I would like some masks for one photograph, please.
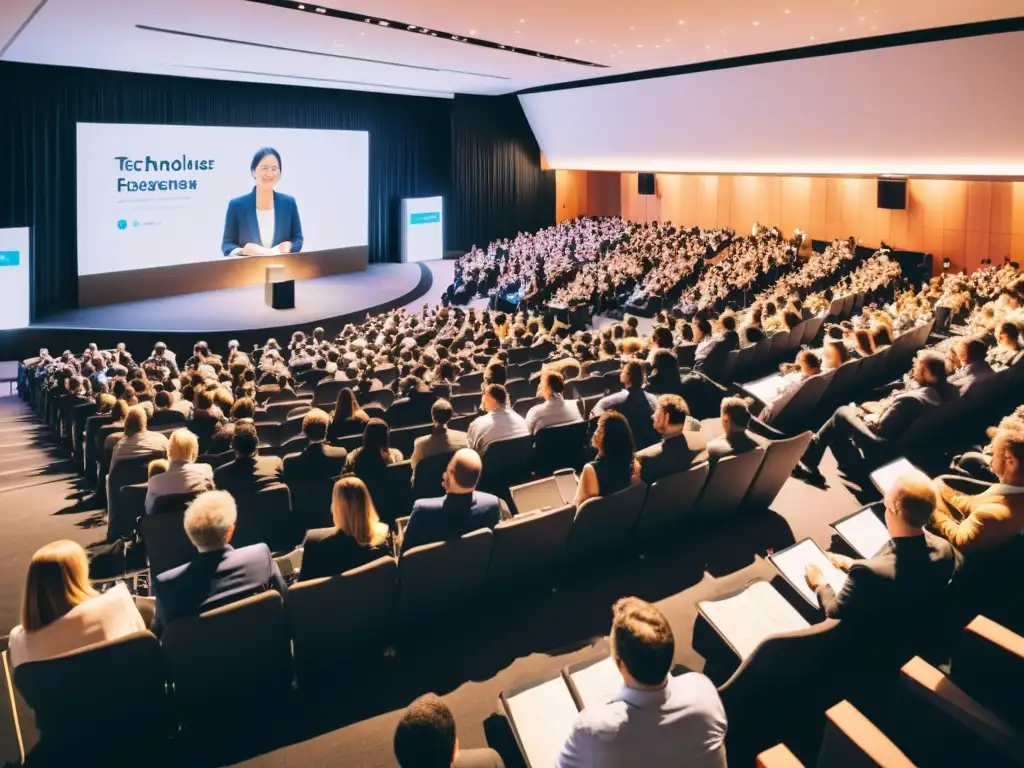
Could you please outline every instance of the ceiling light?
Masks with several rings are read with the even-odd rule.
[[[477,31],[475,30],[470,30],[469,33],[471,35],[476,35],[477,33]]]
[[[760,22],[756,20],[751,23],[755,26],[759,26]]]
[[[301,5],[301,3],[298,7],[299,10],[305,10],[305,5]]]
[[[630,26],[629,29],[630,30],[634,30],[635,28],[634,26]]]
[[[711,49],[711,45],[706,45],[706,49],[709,50]]]
[[[790,9],[786,8],[788,9],[784,9],[784,14],[790,14]]]
[[[678,23],[680,25],[685,25],[685,20],[679,20]]]
[[[642,48],[644,47],[643,44],[637,44],[636,48]]]
[[[659,49],[661,48],[660,44],[656,44],[655,43],[654,48]]]
[[[519,22],[520,24],[525,23],[525,19],[519,19]]]
[[[809,39],[812,41],[814,41],[816,39],[815,36],[811,35]]]
[[[860,16],[858,20],[861,22],[865,21],[866,20],[864,16]]]
[[[872,25],[871,28],[874,31],[878,29],[877,25]]]
[[[580,39],[575,39],[574,42],[576,44],[580,44]]]
[[[844,32],[845,28],[844,27],[840,27],[838,31],[840,32]]]

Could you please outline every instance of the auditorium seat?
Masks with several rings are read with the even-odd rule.
[[[317,384],[314,392],[313,407],[326,407],[332,411],[335,404],[340,390],[344,388],[352,388],[355,382],[347,381],[327,380]]]
[[[747,379],[747,374],[753,370],[757,351],[756,345],[749,345],[738,350],[736,362],[731,374],[733,381],[743,381]]]
[[[606,386],[604,374],[593,374],[587,377],[574,379],[567,383],[567,391],[565,395],[566,399],[584,399],[596,395],[604,396]]]
[[[513,408],[516,413],[525,418],[531,408],[544,402],[542,398],[534,396],[535,397],[526,397],[518,399]]]
[[[285,420],[294,409],[307,406],[307,402],[300,400],[293,400],[289,401],[275,402],[268,405],[264,412],[257,411],[254,421],[259,425],[265,422],[284,422]]]
[[[146,554],[153,580],[156,576],[177,566],[187,563],[196,555],[197,551],[185,532],[184,523],[184,512],[145,515],[140,521],[140,535],[146,549]]]
[[[790,330],[786,344],[783,351],[786,356],[794,356],[800,350],[803,340],[808,321],[804,320],[797,324],[794,328]]]
[[[915,764],[876,726],[849,702],[844,700],[827,710],[824,735],[817,763],[818,768],[868,768],[873,765],[882,768],[915,768]]]
[[[481,394],[478,392],[475,393],[461,394],[454,395],[449,399],[455,414],[463,415],[474,414],[478,413],[481,405]]]
[[[423,436],[430,434],[433,428],[431,424],[423,424],[421,425],[409,426],[391,430],[389,442],[391,447],[400,450],[405,458],[410,458],[414,450],[416,439]],[[361,446],[361,434],[360,440],[355,447]]]
[[[459,394],[477,394],[482,392],[483,375],[482,371],[469,373],[460,375],[456,382]]]
[[[380,389],[371,391],[357,394],[357,401],[359,405],[364,406],[375,403],[386,411],[392,405],[395,400],[395,393],[389,389]]]
[[[153,451],[141,456],[118,459],[112,464],[109,475],[106,479],[107,499],[107,540],[111,541],[118,538],[131,536],[135,529],[135,524],[138,517],[138,508],[122,508],[120,489],[127,485],[145,484],[148,479],[148,466],[151,460],[167,457],[165,451]]]
[[[442,486],[442,476],[451,460],[454,451],[429,456],[419,461],[415,469],[412,493],[414,500],[443,496],[445,492]]]
[[[691,469],[664,477],[651,484],[633,532],[634,538],[641,544],[650,544],[668,540],[668,536],[679,531],[686,514],[697,500],[709,475],[709,462],[703,462]]]
[[[603,375],[605,386],[605,391],[610,394],[620,391],[623,389],[621,378],[621,372],[618,370],[614,370],[608,372]]]
[[[643,482],[639,482],[608,496],[588,499],[577,509],[568,540],[568,560],[573,564],[594,560],[602,556],[621,553],[643,505],[648,488]]]
[[[923,765],[982,765],[990,768],[1024,764],[1024,735],[969,696],[938,669],[919,657],[915,657],[901,667],[899,683],[891,701],[892,714],[889,731],[894,741],[917,763]],[[904,715],[909,712],[914,713],[911,719]]]
[[[207,611],[197,616],[179,618],[169,623],[163,631],[160,641],[169,669],[179,719],[187,723],[200,724],[212,717],[249,712],[256,714],[278,711],[286,706],[293,679],[290,642],[282,597],[277,591],[269,591]]]
[[[140,631],[114,640],[98,643],[77,651],[46,660],[20,664],[13,671],[14,685],[33,712],[43,742],[53,746],[89,752],[96,748],[113,750],[129,741],[139,745],[156,742],[174,731],[165,690],[166,670],[165,659],[156,637],[150,631]],[[134,715],[115,733],[111,732],[111,723],[124,714]],[[84,764],[88,761],[81,752],[77,752],[78,762]],[[2,661],[9,666],[6,650]]]
[[[575,516],[575,507],[571,504],[555,509],[521,514],[511,519],[501,521],[494,529],[492,551],[486,577],[486,593],[514,591],[529,585],[539,585],[549,583],[552,574],[564,566],[568,536]]]
[[[282,439],[286,441],[291,438],[298,436],[302,433],[302,426],[305,416],[305,412],[287,416],[282,428]],[[308,408],[305,410],[308,412]]]
[[[738,512],[740,503],[746,495],[751,486],[765,455],[765,449],[760,447],[749,452],[720,459],[712,471],[701,495],[693,508],[684,515],[684,522],[688,525],[709,523],[716,524],[728,520]]]
[[[952,681],[968,695],[1000,717],[1005,719],[1024,732],[1024,709],[1021,705],[1021,693],[1024,689],[1024,637],[984,616],[977,616],[967,625],[951,657],[950,674]]]
[[[507,438],[490,442],[482,451],[483,468],[478,487],[484,491],[500,495],[506,493],[508,488],[529,478],[533,455],[533,435],[527,435],[520,437]]]
[[[774,362],[784,357],[788,346],[790,331],[784,330],[776,333],[771,336],[771,345],[768,352],[767,359],[768,362]]]
[[[259,421],[261,415],[257,413],[256,427],[259,439],[261,445],[276,448],[280,446],[282,442],[283,430],[283,425],[281,421]]]
[[[402,553],[398,565],[398,591],[396,616],[399,623],[406,624],[422,619],[438,617],[446,612],[474,603],[481,594],[492,550],[493,532],[484,528],[469,533],[457,539],[426,544]]]
[[[584,448],[588,426],[586,422],[580,422],[546,427],[537,431],[534,436],[535,441],[533,466],[538,477],[550,476],[555,470],[565,468],[581,469],[584,459]]]
[[[238,517],[232,543],[236,548],[262,542],[267,544],[272,552],[284,551],[292,548],[299,539],[301,531],[292,514],[289,488],[284,483],[277,483],[243,497],[236,497]]]
[[[337,678],[340,673],[357,667],[385,647],[393,619],[397,592],[397,563],[394,557],[385,556],[363,566],[338,575],[295,583],[288,590],[286,606],[293,647],[296,676],[301,687],[314,686]]]
[[[118,492],[117,513],[120,521],[116,526],[133,533],[136,528],[136,521],[145,515],[145,501],[148,491],[148,482],[122,486]],[[108,530],[110,525],[108,519]]]
[[[819,403],[829,384],[831,371],[811,376],[798,383],[796,392],[764,423],[786,434],[794,434],[810,425]]]
[[[678,363],[681,369],[685,369],[692,368],[695,362],[696,344],[691,342],[678,345],[674,350],[676,354]],[[616,359],[615,361],[617,368],[621,368],[621,362]]]
[[[379,492],[374,498],[381,520],[387,522],[392,521],[399,517],[408,515],[411,511],[413,501],[412,488],[412,470],[410,461],[407,459],[401,462],[397,462],[387,465],[384,470],[384,475],[386,482],[386,488],[374,489]],[[378,498],[383,491],[383,498]]]
[[[530,383],[527,379],[520,378],[508,379],[505,386],[509,396],[510,402],[514,404],[519,399],[536,396],[536,386]]]
[[[774,440],[767,446],[763,460],[742,505],[753,509],[767,508],[774,500],[802,457],[813,436],[811,432],[807,431],[790,438]]]
[[[753,370],[760,371],[766,367],[770,361],[772,348],[775,344],[773,336],[768,336],[755,344],[755,352],[753,366]]]
[[[800,342],[800,346],[807,346],[812,345],[824,325],[825,319],[823,316],[815,316],[805,321],[803,335]]]
[[[833,410],[840,405],[848,402],[860,375],[865,359],[853,359],[844,363],[832,371],[832,377],[821,399],[825,406]]]
[[[783,744],[779,744],[757,755],[756,768],[804,768],[804,764]]]
[[[544,361],[539,359],[533,359],[519,364],[519,375],[528,380],[541,371],[544,365]]]

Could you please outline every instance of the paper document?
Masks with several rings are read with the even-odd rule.
[[[838,595],[846,581],[846,574],[835,567],[816,543],[810,539],[806,539],[778,553],[771,555],[769,559],[790,584],[813,606],[820,608],[820,604],[814,590],[806,583],[805,572],[807,565],[815,565],[822,573],[826,581]]]
[[[743,384],[740,387],[768,406],[792,383],[800,379],[800,373],[784,374],[779,373],[757,380]]]
[[[570,676],[584,707],[603,704],[609,701],[623,686],[623,679],[613,659],[609,657],[601,661],[574,672]]]
[[[871,507],[869,507],[831,525],[839,534],[862,558],[870,558],[877,554],[891,539],[885,524],[879,519]]]
[[[723,599],[702,601],[698,605],[699,610],[739,656],[741,660],[746,660],[758,645],[765,639],[771,636],[807,628],[809,624],[784,597],[767,581],[757,581],[737,594]]]
[[[579,713],[562,676],[554,679],[519,693],[506,699],[507,713],[512,720],[523,750],[531,768],[548,768],[555,765],[558,756]]]
[[[556,508],[572,502],[575,496],[578,481],[574,473],[566,473],[523,484],[509,489],[518,514],[524,514],[536,511]]]
[[[895,483],[898,478],[905,474],[921,474],[922,472],[906,458],[901,457],[877,469],[870,474],[870,478],[875,486],[884,496]]]

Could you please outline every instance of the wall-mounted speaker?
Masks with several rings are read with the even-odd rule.
[[[655,195],[655,174],[651,173],[638,173],[638,195]]]
[[[907,178],[877,178],[877,206],[881,209],[890,209],[901,210],[906,209],[907,191]]]

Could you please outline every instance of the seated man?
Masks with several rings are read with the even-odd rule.
[[[538,395],[544,399],[543,403],[533,406],[527,414],[526,419],[527,426],[531,434],[535,434],[541,429],[551,426],[582,422],[582,416],[575,400],[564,400],[565,381],[561,373],[554,371],[545,371],[542,375]]]
[[[758,417],[762,422],[769,424],[797,394],[800,390],[803,383],[808,378],[821,374],[822,370],[820,357],[812,350],[802,350],[797,356],[796,365],[798,370],[786,386],[765,408]]]
[[[960,364],[948,378],[949,383],[957,387],[961,395],[965,394],[972,386],[994,374],[993,370],[986,360],[988,348],[984,341],[979,338],[972,338],[955,345],[957,359]]]
[[[150,417],[148,426],[153,429],[186,424],[186,417],[184,413],[173,408],[174,398],[170,391],[163,390],[156,393],[154,397],[154,414]]]
[[[721,407],[721,419],[723,435],[710,441],[707,446],[708,459],[713,464],[725,457],[746,453],[760,446],[767,447],[770,441],[749,431],[751,416],[747,401],[738,397],[730,397],[722,400]]]
[[[592,422],[596,421],[606,410],[615,410],[622,414],[629,423],[637,448],[641,449],[658,442],[659,435],[653,426],[653,415],[658,405],[657,397],[645,390],[646,374],[642,363],[636,360],[631,360],[622,367],[620,377],[624,390],[604,397],[595,404],[591,414]]]
[[[915,642],[927,639],[928,629],[941,617],[946,588],[959,568],[961,557],[948,542],[924,530],[935,510],[936,496],[929,479],[923,473],[915,472],[899,477],[885,495],[885,522],[892,541],[871,559],[857,560],[829,553],[829,558],[836,567],[848,573],[847,580],[838,595],[824,580],[821,570],[809,565],[805,574],[808,585],[815,590],[823,610],[828,617],[842,620],[844,627],[859,632],[872,643],[885,636],[886,651],[898,656],[913,648]]]
[[[431,407],[431,419],[433,426],[430,434],[416,438],[410,462],[413,473],[413,482],[415,482],[415,473],[418,463],[427,457],[440,454],[451,453],[468,446],[467,433],[462,431],[449,429],[448,424],[453,415],[453,407],[447,399],[437,399]]]
[[[255,425],[247,422],[239,422],[235,427],[231,443],[236,458],[215,470],[214,475],[215,484],[218,489],[227,491],[237,498],[243,495],[250,494],[283,481],[283,463],[278,456],[258,456],[259,437]]]
[[[482,409],[485,413],[470,424],[467,433],[467,440],[470,448],[482,454],[490,443],[503,439],[528,436],[530,433],[524,418],[512,410],[508,392],[502,384],[488,384],[485,388],[482,400]]]
[[[156,606],[154,629],[156,633],[176,619],[195,615],[273,588],[285,597],[286,585],[267,545],[262,543],[236,549],[229,545],[237,518],[237,507],[231,495],[222,491],[210,491],[200,495],[189,507],[185,514],[184,523],[186,533],[198,552],[190,562],[159,574],[153,583]]]
[[[930,527],[964,553],[993,548],[1024,533],[1024,432],[1000,428],[994,438],[991,468],[998,478],[998,482],[979,494],[971,495],[958,492],[940,479],[935,480],[935,489],[938,499]]]
[[[458,538],[467,533],[484,527],[493,529],[502,518],[508,516],[503,503],[498,497],[475,490],[482,471],[481,457],[472,449],[465,448],[456,452],[441,480],[446,493],[443,497],[417,500],[414,504],[402,541],[401,549],[403,553],[417,546],[433,542]]]
[[[894,439],[909,428],[916,420],[930,409],[959,398],[959,391],[947,382],[945,363],[942,357],[932,352],[923,352],[916,358],[912,373],[915,387],[890,396],[866,412],[867,407],[841,406],[814,436],[800,462],[810,474],[818,474],[818,466],[827,447],[839,445],[853,445],[865,451],[866,456],[878,444]]]
[[[623,679],[623,687],[608,703],[588,707],[579,714],[557,760],[557,768],[597,768],[619,766],[674,766],[678,768],[724,766],[727,723],[723,704],[713,683],[703,674],[689,673],[674,677],[669,675],[674,653],[674,635],[665,616],[654,606],[633,596],[615,602],[610,640],[612,657]]]
[[[684,471],[707,460],[706,440],[701,432],[687,431],[686,424],[688,413],[688,406],[680,396],[669,394],[660,396],[657,401],[657,407],[653,419],[654,428],[662,437],[661,441],[636,453],[636,457],[640,464],[641,478],[645,483],[650,484],[668,475]]]
[[[998,369],[1005,368],[1013,365],[1015,361],[1019,359],[1023,351],[1019,340],[1020,330],[1016,322],[1004,321],[997,327],[997,344],[988,351],[987,359],[990,364]]]
[[[315,408],[306,413],[302,422],[302,432],[309,441],[307,446],[300,452],[289,454],[283,460],[283,480],[291,487],[296,486],[304,481],[335,478],[341,474],[348,454],[345,448],[327,445],[325,441],[331,417],[323,410]]]
[[[434,694],[430,693],[419,697],[407,708],[395,731],[393,746],[395,756],[401,768],[505,768],[500,755],[490,748],[460,750],[454,716],[442,699]]]

